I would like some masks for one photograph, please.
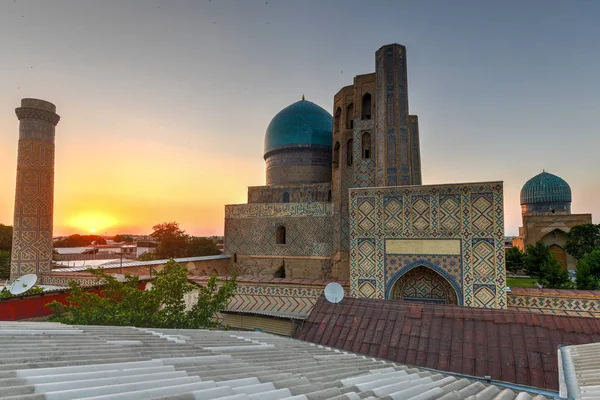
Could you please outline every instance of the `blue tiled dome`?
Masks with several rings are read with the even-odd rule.
[[[521,190],[520,197],[520,201],[521,205],[527,204],[548,203],[570,203],[572,199],[571,189],[567,182],[555,175],[543,171],[541,174],[537,175],[526,182]]]
[[[274,150],[286,148],[301,147],[318,147],[331,149],[332,144],[332,117],[326,110],[311,102],[303,99],[281,110],[271,121],[267,128],[265,138],[265,155]]]

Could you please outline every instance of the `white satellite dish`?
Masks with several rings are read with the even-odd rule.
[[[23,293],[30,289],[34,286],[37,281],[37,275],[33,274],[27,274],[22,276],[14,281],[12,283],[8,288],[11,294],[16,295]]]
[[[333,303],[337,303],[341,302],[344,297],[344,289],[339,283],[335,282],[330,282],[325,288],[324,293],[325,297],[329,302]]]

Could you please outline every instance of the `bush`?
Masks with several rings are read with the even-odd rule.
[[[54,313],[51,320],[69,324],[106,325],[190,329],[194,328],[211,328],[221,326],[215,315],[224,310],[238,286],[235,277],[219,285],[216,275],[211,276],[206,286],[200,287],[197,302],[187,311],[184,296],[198,287],[188,282],[187,270],[171,259],[161,271],[157,272],[149,290],[138,290],[139,280],[138,276],[126,275],[124,282],[119,282],[114,276],[107,274],[102,270],[89,270],[97,276],[98,283],[104,286],[100,294],[84,291],[78,282],[70,282],[71,294],[67,299],[67,305],[56,302],[48,304]]]

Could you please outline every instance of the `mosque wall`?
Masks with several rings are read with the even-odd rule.
[[[329,276],[331,269],[331,260],[333,237],[332,214],[331,203],[285,203],[228,205],[225,209],[225,233],[224,252],[232,257],[231,269],[233,273],[255,276],[274,276],[281,267],[285,268],[286,276],[321,278]]]
[[[299,203],[322,202],[331,202],[331,183],[319,183],[317,184],[302,184],[284,185],[256,186],[248,188],[248,203]]]
[[[350,255],[350,284],[352,297],[391,298],[394,286],[405,274],[418,267],[424,267],[449,284],[456,293],[460,305],[493,308],[506,308],[504,248],[503,191],[503,182],[488,182],[484,183],[350,189]],[[430,284],[430,276],[415,285],[418,291],[420,283],[424,287]]]

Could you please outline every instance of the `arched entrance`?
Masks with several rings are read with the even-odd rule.
[[[391,294],[391,299],[410,301],[414,301],[429,302],[443,304],[458,304],[457,295],[454,289],[446,279],[436,272],[429,268],[421,266],[412,269],[400,277],[393,286]]]
[[[550,253],[551,252],[560,264],[565,271],[567,268],[567,255],[564,249],[560,246],[556,244],[553,244],[549,246]]]

